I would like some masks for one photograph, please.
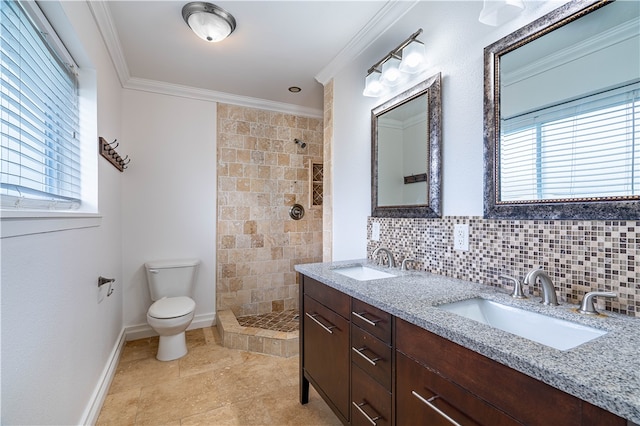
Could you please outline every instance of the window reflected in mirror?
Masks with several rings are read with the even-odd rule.
[[[586,219],[629,218],[637,215],[640,196],[640,2],[596,2],[590,5],[583,2],[572,2],[495,43],[485,49],[485,216],[521,218],[581,218]]]

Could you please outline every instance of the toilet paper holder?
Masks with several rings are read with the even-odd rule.
[[[109,288],[107,293],[107,297],[111,295],[114,291],[114,290],[111,286],[112,283],[116,280],[112,278],[107,278],[100,276],[99,275],[98,282],[98,288],[102,288],[101,287],[106,284],[109,284]]]
[[[100,287],[106,284],[112,283],[115,282],[115,279],[102,277],[103,276],[99,276],[98,281],[98,287]]]

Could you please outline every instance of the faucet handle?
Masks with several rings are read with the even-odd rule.
[[[594,303],[595,297],[602,297],[613,298],[617,297],[617,294],[613,292],[595,291],[586,293],[584,297],[578,310],[579,313],[591,315],[598,315],[599,313],[596,309]]]
[[[409,262],[414,263],[417,261],[414,259],[408,258],[404,258],[402,261],[401,266],[401,270],[407,270],[407,265],[405,265]]]
[[[518,279],[511,276],[504,274],[502,274],[498,276],[500,278],[509,280],[513,282],[514,288],[511,297],[518,299],[524,299],[528,297],[524,294],[522,283]]]

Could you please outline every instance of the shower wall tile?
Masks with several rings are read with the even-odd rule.
[[[510,288],[507,281],[498,278],[502,273],[522,280],[528,271],[541,266],[551,276],[561,300],[574,304],[579,303],[586,292],[597,290],[615,291],[619,296],[615,299],[597,299],[598,309],[621,313],[629,316],[640,317],[640,221],[520,220],[492,220],[479,217],[460,217],[452,216],[439,219],[400,219],[369,217],[367,223],[367,249],[368,257],[380,244],[392,250],[398,263],[407,258],[416,259],[415,269],[499,287]],[[469,251],[458,251],[453,249],[453,230],[456,223],[469,223],[470,232]],[[380,241],[371,241],[372,222],[380,223]],[[540,296],[540,288],[538,284],[525,289],[536,296]]]
[[[229,309],[237,316],[255,315],[298,308],[297,277],[293,268],[296,263],[318,262],[322,260],[322,209],[309,209],[308,161],[322,162],[323,150],[323,120],[231,105],[218,104],[218,165],[217,291],[217,310]],[[303,204],[306,214],[302,220],[296,222],[288,216],[289,209],[295,203]],[[303,149],[294,143],[296,137],[308,144]]]

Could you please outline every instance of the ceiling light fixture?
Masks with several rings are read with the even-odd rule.
[[[206,41],[211,42],[218,42],[229,36],[236,29],[236,20],[232,15],[223,9],[213,4],[205,2],[191,2],[182,7],[182,15],[184,20],[197,36]]]
[[[483,8],[478,19],[483,24],[491,26],[499,26],[514,18],[524,10],[525,6],[522,0],[483,0]]]
[[[426,69],[426,58],[424,44],[416,39],[422,32],[422,28],[418,30],[397,47],[375,64],[368,70],[363,93],[364,96],[377,97],[382,95],[387,92],[387,88],[396,86],[404,82],[409,78],[409,74],[414,74]]]

